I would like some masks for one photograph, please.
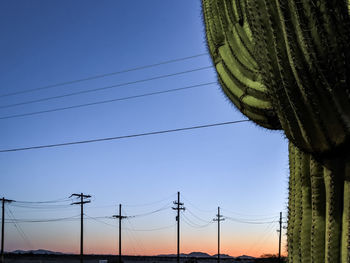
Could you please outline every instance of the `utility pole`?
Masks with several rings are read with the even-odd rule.
[[[213,219],[213,221],[217,221],[218,223],[218,253],[217,262],[219,263],[220,261],[220,221],[224,221],[225,220],[221,214],[220,216],[220,207],[218,207],[218,214],[216,215],[217,217]]]
[[[12,200],[5,199],[4,197],[0,200],[2,200],[2,226],[1,243],[1,263],[4,263],[4,233],[5,227],[4,229],[5,221],[5,202],[10,203],[14,201]]]
[[[122,219],[124,219],[128,217],[126,216],[122,216],[121,213],[121,206],[123,205],[119,204],[119,215],[113,215],[113,217],[119,219],[119,263],[123,262],[122,261],[121,258],[122,253],[121,252],[121,223]]]
[[[90,200],[85,200],[84,202],[84,199],[89,198],[91,198],[91,195],[85,195],[83,193],[79,194],[72,194],[70,197],[70,198],[74,196],[79,198],[80,196],[80,202],[74,202],[70,204],[73,205],[80,204],[81,206],[81,227],[80,244],[80,263],[83,263],[83,214],[84,216],[83,209],[83,205],[92,201]]]
[[[278,257],[280,263],[281,261],[281,243],[282,227],[282,212],[280,212],[279,227],[279,248]]]
[[[177,263],[180,263],[180,210],[185,210],[185,207],[183,207],[184,203],[181,203],[180,200],[180,192],[177,193],[178,196],[177,201],[172,202],[176,205],[177,205],[176,207],[172,207],[173,210],[177,210],[177,214],[176,218],[177,224]]]

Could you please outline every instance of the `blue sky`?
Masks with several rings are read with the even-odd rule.
[[[288,167],[287,142],[281,132],[264,130],[250,122],[219,127],[81,145],[18,152],[0,153],[0,195],[10,199],[36,201],[62,199],[77,191],[93,195],[92,203],[86,206],[86,213],[95,217],[115,214],[117,204],[143,204],[169,198],[149,206],[125,206],[125,213],[136,214],[155,210],[175,200],[177,190],[191,203],[184,203],[191,211],[204,220],[211,220],[215,215],[217,206],[221,206],[228,216],[252,219],[275,216],[286,208]],[[132,68],[199,54],[207,53],[199,0],[166,0],[66,1],[15,0],[0,2],[0,30],[2,37],[0,44],[0,95]],[[191,73],[32,104],[0,109],[0,149],[84,140],[245,119],[227,100],[217,84],[164,94],[50,113],[6,119],[2,117],[183,87],[216,81],[214,69],[205,69]],[[192,59],[128,73],[0,98],[1,106],[92,89],[204,67],[212,65],[208,54]],[[225,221],[223,238],[223,252],[234,254],[277,252],[277,222],[268,233],[265,225],[255,226]],[[20,225],[33,247],[78,252],[79,221],[53,223],[24,223]],[[176,253],[175,229],[158,231],[126,233],[125,253],[140,254]],[[214,225],[198,230],[184,223],[182,241],[184,252],[199,250],[210,253],[216,253],[215,229]],[[116,241],[114,229],[95,221],[86,223],[87,250],[92,253],[112,253]],[[55,218],[79,214],[78,206],[50,210],[10,208],[16,218]],[[170,208],[153,215],[133,220],[134,228],[150,229],[174,224],[174,212]],[[30,246],[17,232],[13,225],[8,223],[5,250],[26,249]],[[267,245],[257,252],[248,250],[266,233]],[[158,250],[150,247],[150,241],[161,238]],[[191,240],[203,239],[203,248],[194,245]],[[203,224],[198,218],[192,217],[192,221]]]

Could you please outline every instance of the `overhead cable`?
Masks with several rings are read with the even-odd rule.
[[[17,219],[7,220],[4,222],[9,223],[15,223],[13,222],[22,223],[41,223],[52,222],[67,221],[76,220],[80,220],[80,215],[75,215],[75,216],[59,218],[41,219]]]
[[[53,84],[41,87],[24,90],[9,93],[5,94],[1,94],[0,97],[5,97],[10,96],[37,91],[56,87],[61,86],[87,81],[97,79],[120,74],[128,72],[141,70],[143,69],[150,68],[158,66],[191,59],[198,57],[207,55],[207,53],[202,53],[196,55],[169,60],[153,64],[146,65],[127,69],[119,71],[104,74],[96,75],[84,78]]]
[[[186,202],[188,204],[200,212],[209,213],[214,213],[218,210],[214,209],[209,210],[200,208],[192,203],[192,202],[188,200],[190,199],[187,199],[182,193],[182,197]]]
[[[96,88],[83,90],[64,94],[62,95],[53,96],[29,101],[22,102],[14,104],[6,105],[0,107],[1,108],[5,108],[34,103],[52,100],[68,97],[94,92],[111,89],[141,83],[171,77],[190,73],[204,70],[209,69],[214,67],[211,66],[205,66],[207,67],[202,67],[174,73],[156,76],[156,77],[147,78],[134,81],[126,82],[118,84],[112,85]]]
[[[214,221],[210,221],[203,225],[200,225],[192,221],[186,216],[184,212],[182,212],[182,214],[184,221],[185,222],[190,226],[194,228],[204,228],[212,224],[213,222]]]
[[[141,232],[156,231],[172,228],[177,224],[173,224],[171,225],[165,226],[157,228],[145,229],[141,229],[129,228],[125,228],[123,227],[121,228],[127,230],[132,231],[139,232],[139,231]]]
[[[12,222],[20,235],[24,241],[28,244],[30,248],[34,248],[34,247],[25,233],[19,224],[17,224],[18,222],[15,217],[10,208],[8,208],[9,214],[10,212],[10,218],[11,216],[13,220]]]
[[[208,220],[205,220],[201,218],[192,212],[187,208],[186,211],[187,212],[189,213],[194,217],[199,220],[203,222],[208,222]]]
[[[133,218],[146,216],[160,212],[170,208],[171,206],[172,205],[167,205],[163,207],[152,211],[150,212],[143,213],[139,214],[133,215],[128,216],[127,218]]]
[[[236,223],[252,224],[268,224],[276,222],[279,222],[275,220],[269,221],[247,221],[234,218],[225,216],[225,218],[231,221],[238,222]]]
[[[146,136],[162,134],[190,130],[206,128],[220,126],[235,124],[244,122],[248,122],[250,120],[239,120],[235,121],[223,122],[218,123],[202,125],[186,127],[173,129],[156,131],[127,135],[112,137],[100,138],[96,139],[76,141],[60,143],[34,146],[14,148],[4,149],[0,149],[0,153],[11,152],[30,150],[48,148],[60,147],[64,146],[91,143],[106,141],[118,140],[123,139]]]
[[[123,202],[123,207],[136,207],[149,206],[160,203],[167,200],[172,199],[173,199],[174,196],[178,194],[176,193],[175,193],[171,194],[171,195],[160,200],[148,203],[136,204],[124,204]]]
[[[31,112],[27,113],[17,114],[5,116],[0,117],[0,120],[10,119],[15,118],[35,115],[60,111],[78,108],[97,105],[115,102],[122,101],[139,98],[163,94],[168,93],[185,90],[216,84],[218,84],[215,82],[207,82],[209,83],[204,83],[185,87],[165,90],[164,91],[160,91],[130,96],[112,99],[94,102],[75,105],[64,107],[55,108],[47,110]]]
[[[17,203],[34,204],[40,204],[55,203],[66,202],[71,200],[68,198],[61,198],[59,199],[43,201],[27,201],[15,200],[13,201]]]

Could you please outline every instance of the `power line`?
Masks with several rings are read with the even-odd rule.
[[[28,247],[34,248],[34,247],[31,243],[29,239],[23,230],[20,226],[21,225],[17,224],[18,222],[15,217],[10,208],[8,208],[9,213],[13,220],[13,222],[12,222],[19,233],[24,241],[30,246]]]
[[[183,199],[187,201],[185,202],[188,203],[194,208],[200,212],[207,213],[212,213],[216,211],[216,209],[206,210],[207,209],[202,209],[195,205],[191,202],[184,196],[183,195]]]
[[[127,228],[124,229],[127,231],[124,231],[126,235],[126,236],[130,236],[132,240],[132,248],[134,252],[134,254],[137,254],[135,249],[134,244],[139,248],[139,251],[145,251],[144,246],[143,248],[142,242],[138,240],[134,234],[135,233],[131,231]],[[131,222],[129,220],[127,216],[127,221],[130,225],[131,229],[132,227]]]
[[[6,220],[6,223],[11,223],[15,222],[22,223],[46,223],[53,222],[68,221],[81,220],[79,219],[81,218],[77,217],[81,215],[77,215],[75,216],[59,218],[41,219],[20,219]]]
[[[14,202],[18,203],[33,204],[43,204],[54,203],[58,203],[70,201],[70,199],[68,198],[62,198],[58,199],[45,201],[27,201],[15,200]]]
[[[187,208],[187,212],[188,212],[194,217],[203,222],[208,223],[206,222],[210,222],[212,221],[205,220],[196,215]]]
[[[105,222],[101,220],[97,217],[93,217],[86,215],[88,214],[83,214],[88,218],[91,219],[99,223],[100,223],[110,226],[114,228],[116,227],[116,225],[110,224]]]
[[[274,217],[257,218],[246,218],[230,217],[226,217],[231,219],[233,220],[242,221],[246,221],[250,222],[251,220],[251,222],[258,221],[271,221],[272,219],[276,219],[276,216],[272,216]]]
[[[262,234],[259,237],[247,250],[248,254],[252,251],[253,251],[253,247],[255,251],[258,244],[259,245],[258,248],[262,247],[261,246],[261,245],[271,233],[272,230],[274,230],[273,227],[274,227],[274,223],[277,222],[277,221],[273,222],[272,222],[265,227]]]
[[[187,217],[183,211],[182,213],[181,213],[183,217],[185,222],[186,222],[186,224],[194,228],[204,228],[214,223],[211,221],[210,221],[203,225],[200,225],[194,222]]]
[[[27,101],[19,103],[7,105],[2,106],[2,108],[12,107],[22,105],[40,102],[46,101],[63,98],[83,94],[100,91],[115,88],[131,85],[150,81],[155,80],[162,79],[175,76],[186,74],[194,72],[201,71],[206,69],[213,68],[212,66],[205,66],[207,67],[202,67],[174,73],[156,76],[156,77],[147,78],[139,80],[112,85],[102,87],[98,88],[83,90],[75,92],[69,93],[68,93],[61,95],[53,96],[35,100]]]
[[[20,151],[39,149],[45,148],[49,148],[73,145],[91,143],[116,140],[123,139],[138,137],[153,135],[175,132],[190,130],[220,126],[235,124],[243,122],[247,122],[250,120],[236,120],[238,121],[233,121],[225,122],[210,124],[195,126],[181,128],[165,130],[149,132],[136,134],[112,137],[102,138],[87,140],[69,142],[53,144],[35,146],[5,149],[0,150],[0,153]]]
[[[206,55],[209,55],[206,53],[202,53],[196,55],[185,57],[169,60],[153,64],[146,65],[138,67],[131,68],[124,70],[109,73],[97,75],[75,80],[63,82],[58,83],[37,88],[29,89],[0,95],[0,97],[4,97],[16,95],[26,93],[28,93],[40,90],[48,89],[61,86],[92,80],[120,74],[144,69],[158,66],[186,60]]]
[[[209,83],[205,83],[184,87],[180,88],[170,89],[162,91],[147,93],[142,94],[112,99],[100,101],[89,103],[81,104],[65,107],[56,108],[47,110],[32,112],[20,114],[11,115],[0,117],[0,120],[9,119],[20,117],[30,116],[39,114],[55,112],[59,111],[72,109],[84,107],[97,105],[115,102],[145,97],[163,94],[168,93],[185,90],[206,86],[217,84],[216,82],[207,82]]]
[[[275,218],[277,216],[275,216],[278,212],[273,213],[269,214],[249,214],[241,213],[234,211],[229,210],[225,208],[222,208],[220,209],[226,212],[226,214],[229,213],[234,214],[239,216],[252,217],[268,217],[273,218],[271,217]]]
[[[141,248],[141,251],[145,251],[145,249],[143,245],[141,240],[137,239],[136,235],[135,235],[134,231],[130,230],[127,228],[128,229],[124,229],[130,232],[130,235],[132,239],[134,239],[136,245],[140,248]],[[132,230],[133,228],[134,230],[134,228],[131,221],[130,221],[128,217],[127,216],[127,221],[129,224]]]
[[[136,207],[149,206],[160,203],[167,200],[171,199],[178,193],[175,193],[171,195],[160,200],[148,203],[138,204],[131,205],[127,205],[123,204],[124,207]]]
[[[171,207],[171,205],[167,205],[163,207],[152,211],[140,214],[132,215],[127,217],[130,218],[141,217],[146,216],[160,212],[165,210]]]
[[[239,223],[250,224],[268,224],[272,223],[277,222],[276,220],[270,221],[246,221],[238,219],[232,218],[233,217],[228,217],[226,216],[225,218],[231,221]]]
[[[71,206],[69,205],[45,205],[47,206],[41,205],[31,205],[15,204],[11,204],[12,207],[24,208],[33,209],[41,210],[52,209],[67,208],[71,208]]]
[[[121,228],[123,229],[131,231],[140,232],[138,231],[142,232],[146,232],[150,231],[150,232],[162,230],[172,228],[177,224],[173,224],[171,225],[166,226],[162,227],[149,229],[140,229],[130,228],[132,229],[126,228]]]

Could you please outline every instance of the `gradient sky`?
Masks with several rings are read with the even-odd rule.
[[[199,251],[216,254],[216,224],[202,227],[216,216],[217,206],[221,207],[224,216],[247,221],[268,222],[277,220],[280,211],[286,213],[288,171],[287,142],[280,131],[268,131],[249,122],[232,125],[121,140],[45,149],[0,153],[0,195],[10,199],[31,201],[56,200],[81,192],[92,195],[92,202],[84,207],[86,215],[92,217],[110,216],[116,213],[118,204],[123,203],[123,212],[128,215],[137,215],[163,208],[160,212],[123,221],[123,253],[133,255],[147,255],[176,253],[175,211],[170,208],[178,190],[186,208],[181,229],[181,252]],[[178,58],[207,53],[199,0],[118,0],[110,1],[30,0],[2,0],[0,4],[0,95],[132,68]],[[7,108],[0,108],[0,150],[5,149],[116,136],[245,119],[225,97],[217,84],[164,94],[50,113],[6,119],[2,117],[58,108],[216,81],[215,71],[211,68],[187,74],[69,97]],[[13,223],[7,223],[5,250],[26,249],[45,249],[79,253],[79,220],[68,220],[51,223],[17,223],[23,232],[21,236]],[[27,93],[0,97],[0,106],[91,89],[204,67],[211,65],[209,55],[204,55],[193,59],[113,76]],[[264,253],[278,253],[278,223],[254,224],[239,223],[228,219],[222,223],[222,252],[235,256],[246,254],[258,256]],[[85,226],[85,253],[117,253],[117,224],[116,220],[87,218]],[[16,219],[50,219],[79,215],[79,206],[69,206],[70,201],[61,206],[21,208],[13,204],[8,207]]]

